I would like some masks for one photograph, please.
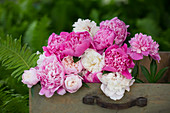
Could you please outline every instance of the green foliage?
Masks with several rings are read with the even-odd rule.
[[[3,113],[28,113],[28,95],[27,95],[21,96],[23,95],[14,93],[14,90],[6,88],[7,87],[1,87],[0,90],[0,112]]]
[[[8,69],[15,69],[15,71],[13,71],[11,75],[18,78],[18,80],[21,80],[21,74],[25,71],[23,70],[27,70],[31,68],[31,67],[35,67],[37,59],[38,59],[38,55],[34,54],[32,54],[31,50],[29,48],[28,49],[26,43],[22,48],[21,45],[21,38],[18,40],[13,40],[11,36],[7,36],[6,39],[7,40],[0,39],[0,59],[2,62],[2,66],[5,66],[7,70]]]
[[[164,67],[166,68],[161,69],[157,74],[155,77],[154,83],[155,82],[156,82],[163,76],[166,71],[167,71],[168,67]]]
[[[42,51],[42,46],[43,46],[47,44],[46,40],[47,40],[49,35],[47,27],[48,29],[50,21],[45,15],[40,21],[33,21],[28,28],[28,30],[27,30],[25,35],[24,42],[29,44],[30,48],[34,50],[35,51],[39,50]]]
[[[139,73],[139,68],[138,63],[137,61],[133,69],[132,74],[132,78],[133,76],[136,80],[136,78]]]
[[[157,65],[155,60],[153,58],[150,65],[150,70],[151,76],[153,79],[157,71]]]
[[[73,60],[75,64],[77,62],[82,58],[78,57],[74,57],[73,55]]]
[[[110,71],[103,71],[102,75],[110,73],[113,73]]]
[[[145,83],[143,81],[137,78],[135,80],[136,83]]]
[[[149,82],[151,83],[152,82],[154,81],[151,79],[153,79],[149,72],[146,68],[147,67],[145,67],[141,65],[141,70],[143,74],[148,81]]]
[[[167,67],[164,68],[160,70],[159,71],[156,75],[157,69],[157,65],[155,60],[153,58],[150,64],[150,74],[149,71],[146,69],[147,68],[141,65],[139,66],[141,66],[141,70],[143,74],[150,84],[151,83],[156,83],[160,78],[161,80],[161,78],[167,70],[169,68]]]

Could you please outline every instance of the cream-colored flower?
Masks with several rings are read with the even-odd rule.
[[[100,72],[104,66],[104,56],[101,55],[93,49],[87,49],[84,54],[85,55],[82,55],[81,61],[83,66],[84,66],[85,69],[93,73],[96,72]]]
[[[39,59],[37,61],[37,65],[40,66],[43,62],[46,57],[44,52],[43,54],[40,54]]]
[[[94,36],[99,29],[99,27],[97,27],[95,22],[94,21],[90,22],[92,21],[88,19],[82,20],[83,19],[78,19],[78,21],[73,24],[73,28],[74,26],[73,31],[78,32],[88,31],[92,37]]]
[[[128,79],[124,76],[117,72],[115,73],[113,73],[105,74],[99,78],[102,83],[101,88],[102,92],[103,91],[105,95],[110,97],[111,99],[115,100],[119,100],[124,96],[125,90],[130,91],[130,87],[134,82],[136,80],[132,79]]]

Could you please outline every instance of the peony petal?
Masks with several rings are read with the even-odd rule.
[[[93,73],[87,72],[83,77],[83,81],[86,83],[100,83],[100,81],[97,75],[98,74],[102,73],[101,72]]]
[[[43,46],[43,50],[45,53],[46,58],[47,57],[51,55],[51,54],[48,49],[47,47]]]
[[[60,87],[57,91],[57,92],[59,95],[63,95],[67,92],[66,91],[63,87]]]
[[[50,92],[49,90],[46,90],[45,95],[48,99],[49,98],[53,96],[54,92]]]
[[[62,53],[66,55],[67,57],[67,55],[72,56],[74,56],[74,51],[71,49],[65,49],[67,50],[63,50]]]
[[[29,84],[28,85],[27,83],[27,87],[30,88],[33,86]]]
[[[142,53],[144,56],[148,56],[149,55],[149,51],[142,51]]]
[[[158,61],[159,64],[161,62],[159,62],[161,59],[159,53],[158,53],[154,55],[150,55],[153,59]]]
[[[143,55],[138,53],[130,53],[130,56],[133,57],[131,58],[135,60],[139,60],[143,59]]]
[[[127,44],[125,44],[121,47],[125,52],[126,54],[127,52]]]
[[[128,79],[132,79],[132,77],[128,70],[126,70],[122,72],[122,76],[123,75]]]
[[[116,69],[110,66],[104,66],[102,70],[114,72],[116,72]]]
[[[115,100],[120,100],[124,95],[125,94],[119,95],[115,94],[110,97],[111,99],[117,101]]]
[[[46,90],[43,88],[42,88],[39,93],[39,95],[44,95]]]
[[[77,45],[77,48],[76,46],[74,56],[78,57],[83,54],[86,49],[90,46],[90,43],[87,41],[84,42],[84,43]]]

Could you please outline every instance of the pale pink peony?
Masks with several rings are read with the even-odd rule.
[[[71,75],[67,75],[66,78],[64,82],[64,86],[67,92],[68,91],[70,93],[75,93],[82,85],[82,79],[79,75],[75,74],[69,74]]]
[[[159,48],[158,49],[159,45],[159,44],[153,41],[151,36],[144,35],[141,33],[139,34],[135,34],[135,37],[131,38],[130,42],[129,40],[130,46],[130,47],[129,51],[130,55],[134,60],[138,60],[143,59],[143,55],[146,56],[150,55],[153,59],[158,60],[159,63],[160,57],[158,52]]]
[[[83,68],[83,67],[81,63],[81,61],[79,61],[75,63],[74,64],[73,57],[69,56],[65,57],[64,57],[62,61],[62,63],[65,68],[65,73],[68,74],[78,74]]]
[[[100,83],[100,81],[98,77],[98,75],[102,74],[102,72],[100,72],[92,73],[88,71],[87,73],[82,76],[84,82],[87,83]]]
[[[132,57],[131,59],[130,55],[127,54],[127,45],[125,44],[121,47],[120,47],[117,45],[113,45],[106,49],[105,54],[105,68],[104,66],[103,70],[115,72],[118,72],[125,76],[127,79],[131,79],[132,77],[128,70],[129,68],[133,68],[135,64],[133,62]]]
[[[105,29],[113,31],[115,35],[115,39],[114,37],[115,44],[120,45],[122,45],[127,36],[128,32],[127,31],[127,27],[128,29],[129,25],[127,25],[122,21],[120,20],[116,17],[110,20],[102,21],[100,24],[100,29]]]
[[[92,45],[93,45],[92,43],[92,39],[90,35],[87,31],[83,32],[76,32],[78,33],[73,32],[69,33],[65,32],[61,32],[59,36],[53,33],[49,38],[48,42],[48,46],[46,48],[44,45],[43,50],[45,51],[45,55],[47,56],[51,56],[49,55],[54,54],[61,59],[65,57],[66,56],[71,55],[69,56],[74,56],[78,57],[84,53],[84,51]]]
[[[38,70],[37,71],[38,78],[40,81],[42,89],[41,89],[39,93],[40,95],[44,95],[49,98],[50,97],[54,94],[54,92],[58,90],[62,85],[63,87],[65,74],[63,65],[61,63],[54,54],[50,56],[45,58],[41,65],[40,65]]]
[[[30,68],[29,70],[25,70],[22,76],[22,82],[25,84],[27,84],[27,87],[30,88],[34,85],[36,85],[39,81],[39,79],[37,77],[37,72],[35,68]]]
[[[97,32],[93,39],[94,44],[97,50],[102,50],[114,44],[113,43],[115,37],[114,32],[113,32],[110,30],[101,29],[98,31]]]

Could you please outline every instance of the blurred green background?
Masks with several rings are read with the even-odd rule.
[[[153,39],[159,43],[161,51],[170,51],[170,6],[169,8],[170,0],[0,0],[0,37],[5,39],[7,34],[11,34],[13,38],[18,38],[22,35],[22,43],[28,43],[33,52],[42,51],[42,46],[47,44],[47,40],[50,34],[54,32],[58,34],[63,31],[72,32],[72,24],[78,20],[78,18],[94,20],[99,26],[100,22],[107,19],[111,19],[116,16],[130,26],[128,30],[131,34],[127,38],[128,40],[136,34],[141,32],[145,34],[151,35]],[[13,70],[5,70],[5,66],[3,68],[0,62],[0,113],[23,113],[28,112],[28,88],[15,78],[11,77],[10,75]]]

